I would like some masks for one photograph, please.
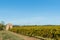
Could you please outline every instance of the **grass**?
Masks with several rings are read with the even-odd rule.
[[[23,39],[7,31],[0,31],[0,40],[23,40]]]

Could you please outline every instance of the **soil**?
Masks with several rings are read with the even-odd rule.
[[[25,40],[41,40],[33,37],[26,36],[19,34],[18,34],[11,32],[12,33],[17,36],[19,36],[19,37],[24,39]]]

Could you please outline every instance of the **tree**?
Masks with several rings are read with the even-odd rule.
[[[5,28],[4,21],[1,21],[0,26],[0,30],[3,30]]]

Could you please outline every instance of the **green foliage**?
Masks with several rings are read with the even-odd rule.
[[[2,24],[0,24],[0,30],[3,30],[4,25]]]
[[[4,30],[5,27],[4,22],[3,20],[0,24],[0,30]]]
[[[37,36],[41,37],[54,39],[57,40],[60,38],[60,26],[50,26],[52,25],[48,26],[47,25],[45,26],[25,26],[15,27],[9,31],[12,31],[16,33],[25,35],[30,36],[36,37]]]

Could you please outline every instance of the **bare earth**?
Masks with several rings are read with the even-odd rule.
[[[25,40],[41,40],[33,37],[31,37],[22,35],[11,32],[12,33],[17,36],[19,36],[19,37],[24,39]]]

